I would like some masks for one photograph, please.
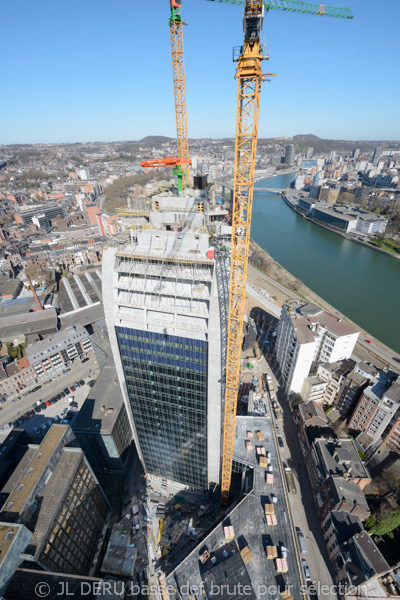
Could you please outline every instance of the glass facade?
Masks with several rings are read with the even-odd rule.
[[[146,467],[150,474],[170,479],[188,486],[202,489],[207,487],[207,341],[198,340],[122,327],[116,327],[122,362],[133,416]]]

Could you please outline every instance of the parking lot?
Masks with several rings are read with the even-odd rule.
[[[51,423],[65,420],[72,424],[74,414],[78,412],[85,400],[90,390],[88,382],[96,379],[98,372],[97,364],[93,353],[91,353],[89,360],[85,363],[75,360],[68,372],[58,375],[46,385],[42,385],[41,389],[14,403],[7,402],[3,404],[0,414],[0,444],[10,432],[12,426],[25,429],[34,440],[40,440],[47,431]],[[84,381],[83,385],[71,390],[74,382]],[[39,402],[40,404],[40,412],[34,412]],[[64,396],[54,401],[58,394]],[[71,402],[66,401],[73,396]]]

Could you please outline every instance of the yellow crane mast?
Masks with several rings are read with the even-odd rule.
[[[231,478],[237,400],[239,384],[245,296],[249,248],[254,179],[261,84],[265,77],[261,69],[261,62],[265,57],[260,42],[263,14],[264,10],[262,0],[246,0],[244,11],[244,45],[234,51],[234,61],[238,62],[236,71],[237,85],[237,103],[234,180],[234,192],[232,216],[232,238],[229,307],[226,377],[225,384],[225,402],[221,489],[221,500],[224,505],[228,503]]]
[[[235,76],[238,80],[234,180],[234,194],[232,216],[232,240],[228,331],[227,360],[225,382],[225,400],[221,487],[221,503],[228,504],[231,479],[237,400],[240,381],[240,364],[243,330],[243,323],[251,221],[259,110],[261,84],[269,74],[264,75],[261,70],[261,60],[266,59],[260,39],[264,11],[276,10],[347,19],[353,19],[350,9],[302,2],[295,0],[210,0],[216,2],[244,5],[244,45],[234,49],[233,61],[238,62]]]
[[[186,161],[189,157],[187,119],[185,75],[183,34],[183,27],[185,24],[180,14],[182,0],[170,0],[171,16],[169,20],[171,43],[175,106],[177,135],[177,157]],[[190,181],[190,173],[188,163],[182,167],[182,182],[183,186],[188,185]]]

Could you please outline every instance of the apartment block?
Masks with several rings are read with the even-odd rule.
[[[347,439],[319,438],[312,442],[310,451],[306,454],[307,448],[303,443],[302,448],[309,477],[318,507],[319,515],[322,521],[330,510],[344,510],[359,515],[362,520],[369,516],[369,508],[362,490],[371,480],[370,476],[359,455],[352,440]]]
[[[91,204],[86,204],[84,207],[84,211],[88,225],[97,225],[97,217],[100,213],[99,207],[97,205]],[[104,236],[104,233],[100,234]]]
[[[68,367],[75,358],[82,356],[91,351],[92,347],[89,335],[84,327],[77,325],[53,334],[45,339],[30,345],[26,349],[26,356],[7,366],[5,374],[0,368],[0,395],[13,399],[19,397],[37,385],[49,381],[58,373]]]
[[[319,364],[335,362],[350,358],[357,340],[359,333],[340,319],[312,304],[304,304],[292,302],[283,305],[276,343],[275,351],[280,368],[285,389],[287,393],[300,393],[305,379],[311,374],[315,374]]]
[[[383,434],[400,407],[400,383],[397,382],[398,374],[391,371],[381,371],[373,384],[368,386],[363,392],[349,420],[348,426],[350,430],[359,433],[358,440],[365,450],[373,450],[380,442]]]
[[[389,431],[386,436],[384,441],[384,445],[391,451],[395,453],[400,456],[400,415],[395,420]]]

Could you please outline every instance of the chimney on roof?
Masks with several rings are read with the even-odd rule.
[[[38,307],[38,310],[44,310],[42,305],[40,301],[29,276],[27,274],[27,277],[28,283],[31,289],[35,300]]]

